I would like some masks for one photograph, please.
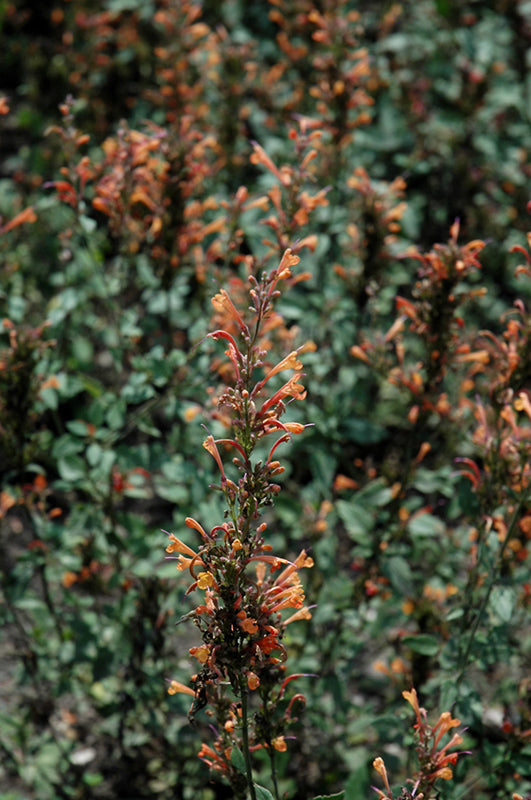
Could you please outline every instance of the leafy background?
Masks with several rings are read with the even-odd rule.
[[[0,4],[2,87],[0,209],[2,228],[0,396],[1,499],[0,796],[3,800],[66,798],[224,798],[230,794],[197,759],[199,733],[186,721],[187,702],[166,694],[167,680],[189,676],[194,630],[174,624],[188,608],[175,568],[164,560],[164,528],[184,537],[185,515],[216,525],[221,511],[209,487],[213,469],[201,447],[203,423],[211,426],[220,352],[201,340],[214,323],[210,299],[220,285],[236,290],[244,259],[273,264],[288,245],[298,248],[307,278],[296,283],[278,304],[284,323],[273,346],[282,356],[290,345],[312,340],[317,348],[304,356],[308,399],[296,410],[311,427],[282,453],[287,471],[269,526],[275,551],[288,557],[306,546],[316,561],[305,592],[314,608],[312,622],[291,630],[287,642],[294,670],[318,675],[304,680],[307,709],[285,757],[282,790],[295,799],[344,790],[350,800],[374,796],[372,760],[382,753],[395,782],[403,782],[412,769],[410,718],[400,694],[414,683],[433,718],[451,706],[467,728],[464,755],[439,796],[489,798],[531,793],[529,528],[522,524],[501,551],[499,529],[483,530],[483,518],[500,519],[511,502],[525,520],[525,492],[510,494],[507,473],[490,471],[488,490],[476,493],[455,458],[471,458],[487,469],[490,458],[475,435],[478,406],[499,409],[496,390],[529,390],[526,311],[521,318],[520,373],[505,381],[508,311],[530,297],[528,276],[514,277],[528,225],[531,135],[531,4],[527,2],[345,2],[190,2],[111,0]],[[482,239],[481,269],[469,266],[450,284],[426,278],[426,262],[410,256],[448,241],[455,218],[460,220],[459,243]],[[400,310],[395,297],[406,298],[430,323],[423,329],[404,322],[399,334],[387,335]],[[499,343],[475,372],[463,355],[485,347],[485,329]],[[437,322],[445,361],[428,381]],[[286,180],[260,164],[254,142],[264,148]],[[421,374],[426,411],[407,382]],[[11,227],[9,221],[31,206],[25,223]]]

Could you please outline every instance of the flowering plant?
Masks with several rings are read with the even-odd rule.
[[[310,617],[298,571],[314,564],[303,549],[293,562],[273,554],[264,537],[266,523],[260,520],[262,508],[270,504],[281,488],[274,479],[284,471],[275,456],[278,447],[305,429],[302,423],[281,421],[290,401],[304,399],[306,392],[301,382],[300,349],[294,350],[274,366],[269,365],[264,337],[281,282],[286,281],[299,258],[287,248],[278,267],[258,279],[250,274],[251,320],[247,322],[224,288],[212,298],[214,307],[234,333],[220,328],[207,335],[213,340],[224,342],[231,367],[231,380],[216,401],[222,419],[231,431],[226,438],[215,438],[210,433],[202,444],[217,463],[220,475],[219,489],[226,503],[225,521],[207,532],[199,522],[188,516],[185,524],[199,534],[200,546],[194,550],[170,532],[167,553],[176,554],[179,571],[188,571],[193,581],[186,592],[205,592],[191,615],[202,635],[202,643],[189,649],[199,666],[191,687],[174,680],[169,684],[169,694],[185,693],[194,697],[189,716],[193,718],[200,709],[208,707],[207,714],[214,719],[215,740],[212,746],[204,743],[199,754],[210,767],[228,777],[237,797],[256,796],[250,753],[264,748],[270,757],[274,792],[278,799],[274,752],[286,750],[285,729],[305,704],[304,696],[298,692],[288,700],[285,693],[290,680],[300,676],[286,674],[287,651],[281,640],[286,626],[293,621]],[[252,454],[264,438],[276,437],[264,460],[256,460]],[[239,476],[231,477],[222,457],[227,450],[234,452],[233,464]],[[289,369],[294,373],[279,388],[270,390],[274,378]],[[251,720],[248,708],[250,699],[257,708]]]
[[[460,725],[460,720],[453,718],[448,711],[442,713],[436,724],[432,726],[428,722],[426,710],[420,706],[416,690],[413,688],[402,693],[405,700],[410,703],[415,713],[416,720],[414,727],[417,744],[416,749],[420,768],[410,781],[413,785],[412,789],[403,788],[399,797],[405,800],[416,798],[420,800],[428,800],[432,795],[432,790],[437,780],[451,780],[453,776],[452,767],[456,762],[460,752],[452,750],[464,741],[459,733],[455,732],[444,745],[442,741],[447,733]],[[384,782],[385,791],[377,790],[379,800],[393,800],[394,795],[389,783],[386,767],[382,758],[378,756],[373,763],[374,768]]]

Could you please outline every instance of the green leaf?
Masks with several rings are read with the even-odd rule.
[[[57,463],[58,471],[62,479],[69,482],[77,482],[85,477],[85,465],[83,460],[77,455],[71,454],[59,459]]]
[[[170,484],[156,479],[155,484],[155,488],[157,495],[172,503],[183,504],[189,499],[189,489],[181,484]]]
[[[246,772],[246,768],[244,756],[242,752],[238,747],[234,746],[231,751],[231,762],[237,771],[243,774],[247,773]]]
[[[340,792],[332,795],[324,796],[317,796],[312,800],[344,800],[345,798],[345,793],[346,792],[342,791]]]
[[[103,450],[99,444],[95,443],[91,443],[87,449],[86,454],[87,460],[91,467],[95,466],[101,461]]]
[[[255,783],[254,786],[257,800],[274,800],[273,796],[270,791],[266,788],[259,785]]]
[[[368,534],[374,524],[372,514],[358,503],[339,500],[336,504],[336,509],[340,518],[345,525],[347,531],[351,539],[360,544],[365,544],[369,543]]]
[[[401,594],[405,596],[410,596],[413,592],[413,577],[411,569],[408,562],[402,556],[392,556],[384,566],[383,571],[384,575],[390,580],[393,587]]]
[[[411,650],[422,655],[433,656],[439,651],[439,642],[435,637],[429,634],[420,634],[413,636],[405,636],[402,640],[403,644],[411,648]]]
[[[96,379],[90,376],[82,375],[81,377],[81,381],[83,389],[89,393],[92,397],[96,398],[102,395],[104,390],[101,383]]]
[[[84,784],[90,787],[96,787],[100,785],[104,780],[104,776],[100,773],[92,773],[84,772],[82,778]]]
[[[453,608],[455,609],[450,610],[446,617],[446,621],[448,622],[457,619],[461,618],[464,614],[464,609],[460,607]]]
[[[93,233],[97,226],[96,221],[92,218],[82,214],[79,216],[79,220],[82,230],[86,233]]]
[[[71,420],[66,422],[65,427],[72,433],[77,436],[86,437],[89,433],[89,428],[88,423],[82,420],[75,419],[77,420]]]
[[[45,408],[52,410],[57,410],[58,406],[58,396],[57,392],[54,388],[48,387],[41,390],[39,394]]]
[[[517,598],[516,592],[510,587],[495,587],[493,588],[489,604],[490,608],[503,623],[509,623],[512,619]]]
[[[148,420],[141,418],[137,420],[137,426],[138,430],[154,438],[160,438],[162,435],[161,431],[153,424]]]
[[[442,536],[444,533],[444,524],[436,517],[428,513],[425,513],[411,519],[408,526],[412,537],[416,538],[435,537]]]

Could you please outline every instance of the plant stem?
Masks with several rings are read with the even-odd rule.
[[[247,693],[244,676],[240,675],[240,693],[242,716],[242,740],[243,752],[246,768],[246,774],[251,800],[256,800],[256,795],[252,772],[252,767],[249,748],[248,729]]]
[[[271,774],[274,792],[276,800],[280,800],[277,781],[277,776],[275,758],[275,751],[271,746],[269,749],[269,755],[271,767]]]
[[[468,663],[473,643],[480,623],[489,601],[493,589],[496,583],[499,573],[502,559],[509,541],[513,537],[522,509],[528,500],[529,490],[520,496],[520,498],[515,508],[504,538],[500,546],[495,564],[482,601],[472,625],[466,647],[459,659],[459,672],[456,681],[456,687],[459,688],[465,673]]]

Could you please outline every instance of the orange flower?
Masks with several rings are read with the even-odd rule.
[[[205,645],[202,645],[197,647],[193,647],[189,649],[189,653],[194,657],[202,664],[206,663],[210,656],[210,651],[209,647]]]
[[[284,186],[289,186],[291,183],[291,177],[289,173],[286,169],[279,170],[263,148],[258,143],[252,142],[254,151],[250,157],[250,161],[255,165],[260,164],[268,169],[279,181]]]
[[[255,620],[247,616],[246,612],[243,610],[238,612],[237,616],[240,620],[239,625],[245,632],[250,634],[254,634],[258,632],[258,626]]]
[[[217,446],[215,441],[212,435],[209,435],[203,443],[203,447],[209,452],[216,462],[221,473],[222,479],[225,479],[225,475],[224,468]]]
[[[193,550],[180,540],[172,533],[169,533],[169,538],[171,543],[166,547],[166,552],[170,553],[175,552],[184,553],[196,559],[197,555]]]
[[[65,588],[69,588],[78,581],[78,575],[74,572],[68,571],[63,574],[62,579],[62,584]]]
[[[312,615],[308,607],[304,606],[293,614],[288,618],[282,622],[282,626],[284,629],[287,625],[302,619],[306,620],[311,619]]]
[[[453,727],[457,727],[461,724],[459,719],[452,718],[450,712],[446,711],[441,714],[437,723],[433,729],[433,735],[438,731],[438,733],[433,746],[437,746],[443,736]],[[451,745],[449,743],[444,749]]]
[[[235,321],[236,321],[241,330],[246,330],[246,326],[240,314],[236,308],[230,297],[225,289],[221,289],[212,299],[212,304],[218,313],[225,314]]]
[[[264,379],[259,384],[260,388],[272,377],[282,371],[288,369],[299,370],[303,367],[302,363],[297,359],[298,349],[290,353],[268,372]]]
[[[208,538],[206,533],[202,526],[193,518],[188,517],[184,520],[187,527],[197,530],[205,540]]]
[[[409,691],[403,691],[402,695],[412,706],[416,716],[418,725],[421,723],[421,716],[417,693],[414,687]]]
[[[298,573],[298,569],[303,568],[309,568],[313,566],[313,560],[307,556],[306,552],[303,550],[294,562],[288,565],[280,574],[276,579],[271,587],[265,592],[266,598],[265,604],[269,613],[274,613],[289,607],[303,610],[304,592]]]
[[[173,695],[179,693],[187,694],[192,696],[196,696],[194,690],[187,686],[175,680],[172,680],[168,689],[168,694]]]
[[[0,234],[6,233],[18,226],[25,223],[32,223],[36,221],[37,217],[32,207],[29,207],[19,213],[4,225],[0,229]]]
[[[225,751],[217,752],[214,749],[203,743],[197,757],[202,759],[210,768],[222,772],[229,772],[228,760],[230,759],[230,747]],[[218,748],[218,744],[216,743],[216,748]]]
[[[335,477],[333,485],[334,491],[339,492],[348,489],[356,489],[360,486],[356,481],[342,474],[339,474]]]
[[[303,385],[297,382],[300,379],[298,375],[294,375],[276,392],[263,404],[260,414],[262,416],[271,408],[273,408],[280,402],[286,398],[291,397],[297,400],[301,400],[305,398],[307,393]]]
[[[198,576],[197,585],[199,589],[204,590],[217,586],[214,576],[209,572],[200,572]]]
[[[205,566],[200,556],[172,533],[169,533],[170,544],[167,545],[166,552],[170,553],[179,552],[177,568],[180,571],[190,567],[194,564],[201,566]]]
[[[271,745],[272,743],[273,748],[279,752],[285,752],[287,749],[287,745],[283,736],[278,736],[271,740]]]
[[[8,511],[11,507],[15,505],[16,499],[6,491],[0,491],[0,517],[2,517],[6,511]]]
[[[256,689],[260,685],[260,681],[258,676],[253,672],[249,672],[247,676],[247,682],[248,688],[252,691]]]
[[[263,654],[268,655],[273,651],[279,649],[280,647],[278,640],[279,631],[275,628],[271,626],[265,626],[268,633],[255,643]]]
[[[279,280],[291,277],[291,267],[299,263],[300,259],[298,256],[293,254],[291,248],[287,248],[284,252],[281,261],[277,270]]]
[[[387,773],[385,765],[383,760],[381,757],[377,757],[373,762],[373,767],[379,775],[384,783],[386,789],[389,794],[391,790],[389,785]]]

